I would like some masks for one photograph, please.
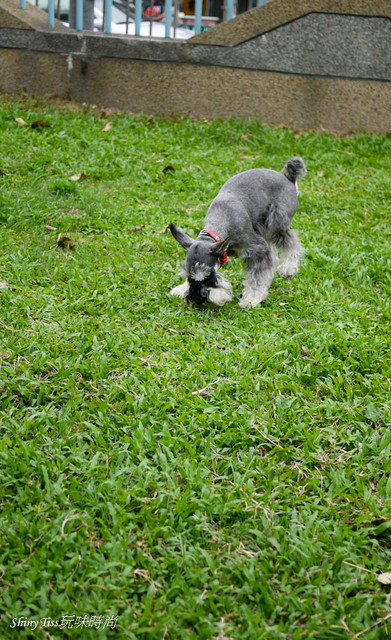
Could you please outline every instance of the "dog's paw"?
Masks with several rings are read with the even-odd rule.
[[[187,280],[182,284],[177,286],[170,291],[170,294],[173,296],[181,298],[181,299],[185,299],[189,292],[189,284]]]
[[[252,309],[253,307],[253,306],[249,301],[242,298],[242,299],[239,300],[239,306],[244,309]]]
[[[299,267],[298,263],[295,261],[296,262],[290,261],[286,261],[288,262],[282,263],[280,264],[278,268],[278,274],[285,279],[289,279],[291,278],[298,273]]]
[[[216,288],[210,288],[208,295],[208,301],[213,304],[220,306],[222,306],[227,302],[232,301],[232,292],[224,289]]]
[[[303,247],[299,243],[294,251],[284,252],[281,258],[278,268],[278,272],[280,276],[286,279],[291,278],[297,274],[299,270],[299,263],[301,258],[305,252]]]
[[[257,306],[261,302],[267,298],[268,294],[268,290],[262,290],[257,292],[251,291],[252,292],[245,291],[242,296],[239,302],[239,306],[244,309],[251,309]]]
[[[278,271],[280,276],[285,279],[290,279],[295,275],[298,273],[298,269],[294,270],[283,269],[279,269]]]

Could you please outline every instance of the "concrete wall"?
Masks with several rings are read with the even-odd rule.
[[[12,92],[22,89],[34,94],[47,94],[139,112],[166,114],[178,113],[197,118],[230,117],[255,117],[269,125],[287,125],[297,128],[312,128],[339,131],[367,130],[377,132],[391,132],[391,4],[381,0],[274,0],[235,19],[196,36],[186,42],[150,40],[124,36],[110,36],[88,33],[78,34],[60,25],[49,31],[46,15],[30,5],[27,13],[19,9],[17,0],[0,0],[0,92]]]

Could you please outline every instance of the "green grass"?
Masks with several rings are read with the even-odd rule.
[[[390,588],[380,584],[375,574],[391,570],[391,437],[389,416],[391,137],[360,134],[344,138],[308,132],[264,128],[258,121],[203,121],[150,118],[4,96],[0,104],[0,278],[10,286],[0,291],[0,473],[1,497],[0,534],[1,638],[95,638],[297,640],[381,640],[388,637]],[[189,308],[168,294],[183,279],[177,274],[185,253],[163,227],[172,220],[192,235],[199,231],[209,203],[229,176],[260,165],[279,170],[294,154],[304,157],[309,171],[301,185],[300,206],[294,222],[306,250],[299,275],[289,282],[276,276],[267,301],[249,312],[237,306],[243,272],[239,261],[229,260],[223,271],[235,288],[236,300],[222,308]],[[9,628],[14,618],[60,621],[65,616],[118,616],[116,629]],[[57,247],[58,233],[70,237],[77,250]],[[45,119],[51,127],[29,127],[37,119]],[[86,177],[75,182],[67,179],[82,172]]]

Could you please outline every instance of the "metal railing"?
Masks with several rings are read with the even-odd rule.
[[[135,0],[130,3],[130,0],[126,0],[125,9],[120,8],[126,15],[126,23],[125,33],[128,34],[128,29],[130,21],[130,7],[132,4],[132,17],[131,22],[134,23],[134,35],[141,36],[141,25],[143,21],[143,15],[145,20],[145,15],[143,11],[143,0]],[[164,38],[170,38],[172,29],[174,38],[177,24],[178,4],[178,0],[164,0]],[[103,23],[102,28],[105,33],[112,34],[112,12],[113,0],[103,0]],[[208,18],[207,16],[203,16],[203,8],[204,0],[195,0],[194,21],[194,29],[191,34],[196,34],[201,32],[203,28],[203,19]],[[57,0],[57,9],[56,6],[56,0],[47,0],[48,22],[49,26],[55,28],[55,17],[60,15],[59,4],[60,0]],[[83,31],[83,10],[84,0],[72,0],[75,4],[75,27],[77,31]],[[224,0],[223,20],[227,21],[233,18],[235,13],[236,0]],[[152,25],[154,21],[153,12],[155,0],[150,0],[150,9],[148,21],[150,22],[150,30],[149,35],[152,35]],[[254,1],[258,7],[264,4],[267,0],[249,0],[248,4],[248,8],[252,8]],[[20,0],[20,8],[26,10],[26,0]],[[209,24],[214,19],[218,21],[217,18],[209,17]],[[38,5],[38,0],[36,0],[36,5]]]

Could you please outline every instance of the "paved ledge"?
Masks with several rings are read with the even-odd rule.
[[[238,16],[233,20],[220,24],[213,28],[196,35],[190,41],[195,44],[234,46],[268,32],[305,16],[310,13],[317,12],[333,14],[342,14],[356,16],[378,16],[391,18],[391,3],[387,0],[274,0]]]
[[[391,18],[366,17],[312,13],[274,30],[266,35],[258,36],[233,47],[209,45],[195,46],[191,42],[144,39],[132,37],[73,31],[35,31],[31,29],[0,29],[0,47],[50,53],[62,53],[72,57],[82,56],[86,59],[91,57],[212,66],[239,69],[245,69],[301,75],[384,81],[391,81]]]
[[[1,0],[0,5],[0,28],[17,28],[32,30],[49,30],[50,28],[48,24],[48,14],[34,6],[28,2],[26,4],[26,10],[21,9],[18,2],[14,0]],[[65,31],[69,29],[59,21],[55,19],[55,30]]]

